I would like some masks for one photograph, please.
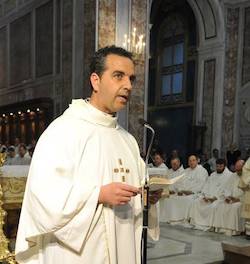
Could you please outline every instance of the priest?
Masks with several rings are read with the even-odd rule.
[[[226,161],[223,159],[216,159],[216,171],[211,174],[208,179],[202,190],[202,196],[197,198],[193,203],[190,210],[189,215],[190,221],[193,226],[197,229],[203,230],[205,231],[209,230],[213,227],[213,223],[214,219],[215,209],[219,202],[224,201],[225,197],[229,195],[229,191],[226,187],[232,173],[227,169],[226,165]]]
[[[227,192],[227,195],[224,200],[217,204],[215,211],[213,223],[213,228],[214,226],[216,232],[225,234],[230,236],[233,235],[238,235],[244,231],[244,220],[241,216],[241,211],[243,196],[243,191],[239,188],[239,184],[242,173],[242,169],[244,164],[244,160],[238,160],[235,164],[235,172],[231,176],[229,180],[226,184],[224,188]]]
[[[242,170],[242,176],[240,180],[239,186],[244,192],[244,196],[242,210],[241,215],[245,220],[245,225],[246,239],[250,240],[250,158],[248,158]]]
[[[168,192],[168,197],[163,197],[160,201],[160,222],[170,222],[172,217],[171,216],[171,211],[174,210],[170,208],[170,204],[172,204],[169,199],[171,199],[172,195],[175,194],[176,190],[176,187],[175,187],[178,183],[178,182],[172,185],[169,185],[168,189],[169,193]],[[172,179],[176,177],[181,175],[184,171],[183,165],[182,167],[179,157],[175,157],[170,160],[171,169],[169,169],[167,174],[167,178]]]
[[[31,164],[21,213],[16,243],[16,258],[19,264],[27,263],[32,264],[81,264],[85,263],[106,264],[137,264],[141,263],[142,206],[141,201],[140,188],[142,180],[145,174],[145,163],[141,160],[139,149],[134,137],[118,125],[116,113],[125,107],[130,97],[135,76],[134,64],[131,53],[121,48],[110,46],[101,49],[95,53],[90,66],[90,81],[93,90],[90,99],[83,99],[73,100],[68,109],[47,128],[38,141]],[[159,235],[155,209],[153,204],[149,212],[149,232],[156,240]],[[150,200],[154,205],[160,197],[160,191],[151,195]]]
[[[193,201],[196,197],[197,193],[199,193],[203,187],[209,174],[202,166],[198,164],[198,160],[196,155],[190,155],[188,159],[188,163],[189,167],[183,171],[184,172],[184,176],[181,180],[174,184],[174,189],[171,190],[172,195],[161,204],[162,205],[160,209],[161,214],[160,221],[169,223],[174,224],[184,224],[185,226],[189,226],[187,223],[189,211]],[[179,161],[176,163],[179,164],[178,173],[182,173],[182,168]],[[175,163],[175,159],[172,160],[173,166]]]

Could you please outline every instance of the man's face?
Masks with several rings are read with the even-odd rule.
[[[179,159],[175,159],[171,160],[171,168],[175,171],[179,169],[180,165],[180,163]]]
[[[219,154],[218,150],[216,148],[213,152],[213,156],[216,158],[218,158]]]
[[[198,165],[198,161],[196,157],[193,155],[191,156],[190,156],[188,160],[188,164],[191,169],[193,169]]]
[[[131,93],[132,87],[132,83],[135,78],[135,71],[133,62],[128,58],[112,54],[106,57],[105,68],[104,73],[100,76],[93,72],[90,78],[93,87],[93,91],[91,97],[91,103],[100,110],[107,113],[112,114],[117,112],[125,107],[129,99]]]
[[[159,154],[155,154],[157,155],[154,155],[154,163],[156,167],[157,165],[157,167],[161,165],[164,161],[160,155]]]
[[[242,169],[244,165],[244,160],[238,160],[235,164],[235,170],[238,175],[241,175],[242,173]]]
[[[223,173],[224,169],[225,169],[225,165],[223,164],[216,164],[216,169],[217,173]]]
[[[16,157],[15,156],[15,151],[11,150],[10,152],[9,150],[9,156],[12,158]]]
[[[24,157],[24,156],[26,152],[25,148],[23,147],[19,147],[19,155],[20,157]]]

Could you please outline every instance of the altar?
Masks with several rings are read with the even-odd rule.
[[[6,209],[10,208],[11,209],[20,208],[22,203],[26,182],[27,177],[29,169],[29,166],[21,165],[5,165],[0,168],[0,183],[2,187],[3,192],[3,196],[4,208]]]
[[[10,246],[11,250],[13,250],[18,224],[21,208],[23,198],[25,189],[26,182],[29,170],[29,166],[15,165],[9,166],[5,165],[0,168],[0,184],[2,188],[3,195],[2,199],[3,203],[3,209],[7,212],[7,216],[5,220],[4,231],[6,236],[10,241]]]

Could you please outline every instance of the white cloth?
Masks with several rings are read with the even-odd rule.
[[[31,161],[31,157],[27,156],[22,157],[18,156],[16,156],[13,160],[11,165],[30,165]]]
[[[190,208],[197,194],[189,195],[179,196],[175,194],[170,196],[168,199],[160,200],[160,221],[163,222],[174,223],[178,223],[185,222],[188,218]],[[184,177],[179,181],[175,183],[173,187],[170,186],[175,192],[183,190],[187,191],[191,191],[195,193],[200,192],[208,176],[207,172],[201,165],[197,165],[196,168],[192,169],[189,168],[184,170],[182,166],[176,171],[171,174],[171,169],[169,173],[169,177],[173,178],[185,173]]]
[[[2,174],[1,176],[4,177],[27,177],[28,175],[29,170],[30,166],[28,165],[6,165],[2,166],[0,170],[1,170]]]
[[[121,182],[122,176],[126,176],[126,183],[139,187],[145,171],[145,165],[140,157],[139,148],[134,138],[117,124],[117,118],[106,114],[96,109],[85,100],[73,100],[70,106],[61,117],[52,122],[40,138],[36,147],[30,168],[20,219],[16,243],[16,258],[19,263],[38,264],[81,264],[85,263],[106,264],[126,263],[135,264],[141,263],[140,255],[142,222],[142,208],[140,195],[135,196],[127,205],[114,207],[98,204],[100,186],[116,181]],[[156,237],[159,236],[159,228],[157,224],[157,216],[153,211],[155,207],[151,206],[149,221],[149,225]]]
[[[229,180],[232,173],[231,173],[226,167],[222,173],[213,172],[209,177],[202,191],[203,195],[207,198],[212,198],[216,197],[218,199],[212,203],[208,203],[203,201],[203,197],[198,198],[193,202],[189,213],[189,217],[192,224],[196,226],[196,228],[201,228],[205,230],[213,227],[215,210],[219,203],[223,202],[225,197],[230,194],[230,189],[226,188],[228,179]]]
[[[161,199],[160,202],[160,222],[175,223],[180,223],[185,222],[188,218],[190,208],[194,199],[195,199],[196,195],[179,196],[175,194],[174,195],[170,195],[170,197],[165,199]]]
[[[167,172],[168,170],[168,168],[166,164],[164,163],[163,163],[158,166],[156,167],[161,168],[165,168]]]
[[[182,164],[177,170],[173,170],[172,168],[168,170],[168,178],[171,179],[175,178],[179,176],[184,173],[184,169]],[[173,191],[177,191],[181,188],[178,187],[179,181],[177,181],[177,182],[169,186],[169,190]]]
[[[238,234],[243,231],[244,231],[244,219],[240,216],[242,204],[241,202],[237,202],[230,204],[227,203],[222,201],[223,202],[219,203],[215,209],[214,219],[213,223],[213,227],[214,227],[216,232],[222,233],[226,233],[228,235],[234,235]],[[240,177],[236,174],[238,173],[233,173],[230,178],[226,183],[225,190],[226,188],[228,195],[226,196],[230,196],[242,200],[244,193],[240,188],[238,188]]]
[[[232,172],[227,169],[226,167],[222,173],[213,172],[209,177],[203,189],[202,188],[202,192],[205,196],[206,197],[210,198],[215,197],[218,199],[222,198],[223,200],[225,196],[229,196],[231,193],[231,187],[229,183],[230,180],[232,175]]]
[[[201,191],[208,177],[208,173],[206,169],[202,166],[201,165],[197,165],[194,169],[190,168],[186,168],[184,171],[185,175],[184,176],[179,182],[178,187],[179,191],[183,190],[187,191],[191,191],[195,193],[197,193]]]

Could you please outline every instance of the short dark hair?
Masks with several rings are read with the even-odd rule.
[[[170,162],[174,160],[178,160],[181,164],[181,161],[179,157],[172,157],[170,160]]]
[[[164,152],[160,151],[156,151],[155,153],[154,151],[154,156],[156,155],[160,156],[164,161],[166,158],[166,156]]]
[[[128,58],[129,59],[134,63],[133,56],[134,55],[130,52],[120,47],[118,47],[114,45],[110,46],[107,46],[96,51],[91,60],[90,67],[90,75],[93,73],[95,73],[100,77],[103,73],[105,70],[105,66],[106,58],[107,56],[112,54]]]
[[[27,148],[25,144],[23,143],[22,142],[19,146],[19,150],[21,147],[24,148],[26,151],[27,149]]]
[[[222,158],[220,158],[216,160],[216,164],[222,165],[222,164],[226,165],[226,160]]]
[[[192,153],[188,155],[188,161],[190,157],[193,156],[197,159],[195,160],[198,160],[198,155],[194,153]]]

